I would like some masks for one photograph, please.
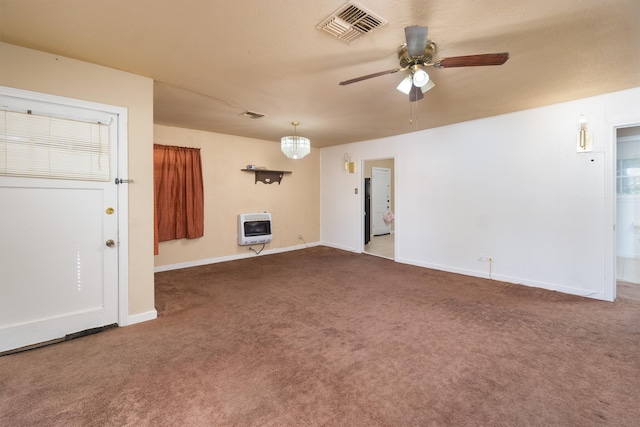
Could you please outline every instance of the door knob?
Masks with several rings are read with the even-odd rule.
[[[114,247],[115,245],[115,244],[114,240],[110,239],[106,241],[106,246],[109,247]]]

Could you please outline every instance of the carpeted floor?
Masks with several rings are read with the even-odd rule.
[[[623,297],[611,303],[405,265],[385,259],[321,247],[156,274],[158,319],[0,358],[0,426],[577,426],[638,426],[640,409],[640,301]]]

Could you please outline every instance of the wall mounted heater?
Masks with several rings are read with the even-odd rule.
[[[238,245],[247,245],[267,243],[271,242],[272,240],[271,213],[263,212],[265,213],[246,213],[238,215],[238,232],[237,236],[238,240]]]

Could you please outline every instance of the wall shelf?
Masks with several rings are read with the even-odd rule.
[[[259,181],[267,184],[271,184],[275,182],[280,184],[282,179],[284,175],[292,173],[291,171],[285,171],[262,169],[241,169],[241,171],[252,172],[255,174],[255,184]]]

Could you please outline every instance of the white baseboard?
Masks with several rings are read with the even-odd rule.
[[[572,287],[554,283],[531,280],[496,274],[492,274],[490,277],[488,272],[466,269],[457,268],[449,266],[429,263],[420,262],[412,260],[402,259],[397,259],[396,262],[418,266],[426,268],[469,276],[482,278],[509,283],[544,289],[551,291],[555,291],[567,294],[607,301],[612,301],[606,298],[604,292]]]
[[[125,325],[119,325],[122,326],[129,326],[138,323],[140,323],[156,319],[157,317],[157,310],[154,309],[150,311],[133,315],[128,315],[127,321]]]
[[[282,248],[269,249],[262,251],[259,255],[252,252],[247,248],[248,252],[243,254],[236,254],[227,256],[205,259],[154,267],[154,273],[180,269],[211,264],[229,261],[273,254],[298,250],[320,245],[319,241],[314,243],[310,243]]]
[[[346,251],[359,253],[357,249],[358,248],[344,246],[342,245],[338,245],[331,243],[327,243],[325,242],[321,245],[329,247]]]

